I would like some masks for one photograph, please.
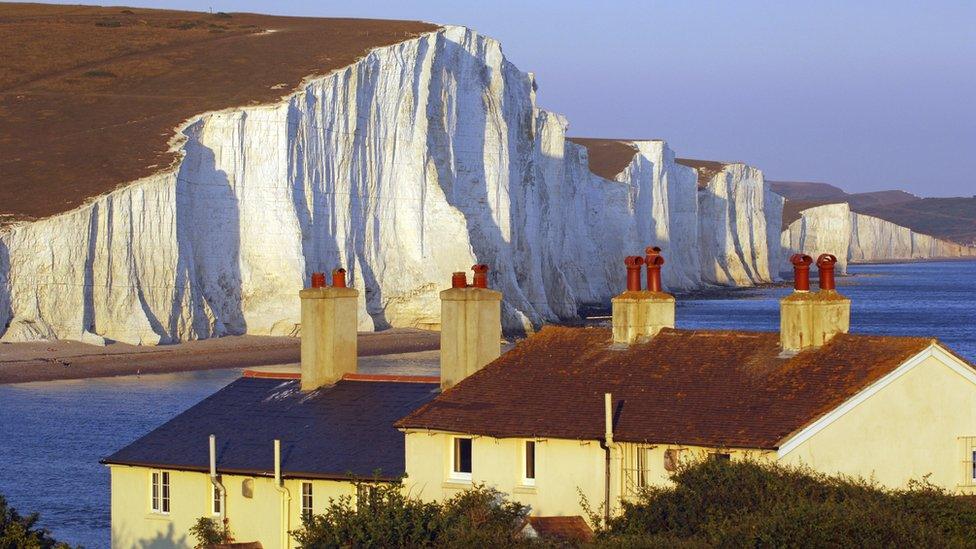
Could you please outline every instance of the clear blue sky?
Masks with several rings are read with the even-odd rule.
[[[768,178],[831,182],[853,192],[898,188],[926,196],[976,195],[976,0],[915,2],[879,1],[762,2],[746,0],[719,2],[589,2],[349,0],[345,1],[245,0],[132,0],[120,3],[137,6],[304,15],[420,19],[440,23],[463,24],[500,40],[507,55],[520,69],[537,73],[540,106],[568,115],[571,136],[665,138],[681,157],[745,161],[763,168]]]

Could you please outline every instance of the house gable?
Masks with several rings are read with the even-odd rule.
[[[911,480],[926,479],[949,490],[972,491],[976,488],[971,469],[971,446],[976,445],[976,370],[935,342],[894,370],[785,440],[776,454],[780,462],[802,464],[827,474],[844,474],[872,479],[887,487],[904,487]]]

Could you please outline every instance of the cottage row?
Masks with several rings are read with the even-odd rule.
[[[976,368],[934,339],[848,334],[851,302],[836,291],[833,274],[835,258],[827,253],[818,258],[819,291],[810,291],[811,256],[794,255],[795,291],[781,300],[780,333],[675,329],[675,298],[662,290],[660,272],[665,260],[654,247],[645,256],[626,257],[627,289],[612,301],[612,329],[548,326],[501,355],[500,293],[489,288],[487,266],[475,265],[472,285],[464,273],[455,273],[450,288],[442,291],[440,377],[365,375],[357,372],[357,290],[346,287],[344,271],[337,269],[329,286],[321,274],[313,275],[311,287],[302,290],[302,340],[300,373],[253,371],[104,460],[111,470],[112,546],[193,546],[186,533],[200,516],[226,517],[238,541],[257,541],[265,548],[288,548],[304,514],[323,512],[330,498],[358,497],[356,479],[388,483],[405,475],[405,490],[428,501],[445,499],[477,483],[485,483],[530,506],[534,522],[582,520],[581,495],[608,515],[645,486],[669,483],[669,474],[684,460],[706,457],[735,460],[754,458],[808,466],[824,473],[872,477],[885,486],[900,487],[920,477],[956,493],[976,493]]]

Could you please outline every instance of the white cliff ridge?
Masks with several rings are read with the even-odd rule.
[[[851,211],[847,203],[822,205],[802,211],[800,219],[796,220],[781,234],[783,249],[811,254],[823,252],[832,253],[838,257],[838,272],[845,272],[849,263],[968,257],[976,257],[976,249],[916,232],[885,220]]]
[[[695,169],[675,163],[674,154],[663,141],[638,141],[632,161],[612,182],[589,171],[587,148],[566,140],[566,119],[536,107],[534,79],[505,60],[498,42],[462,27],[447,28],[374,51],[353,65],[312,80],[278,103],[203,114],[181,127],[178,165],[98,198],[76,210],[43,220],[12,226],[0,232],[0,328],[4,341],[62,338],[152,344],[233,334],[291,334],[297,331],[299,301],[296,296],[311,272],[346,266],[351,284],[361,289],[361,330],[398,326],[436,326],[439,322],[438,291],[449,283],[450,273],[480,262],[491,265],[490,284],[504,293],[503,316],[507,329],[520,329],[575,316],[580,304],[605,303],[625,285],[622,259],[652,244],[661,246],[668,261],[663,280],[670,289],[694,289],[708,284],[745,285],[771,281],[777,276],[782,200],[768,190],[758,169],[732,163],[699,191]]]

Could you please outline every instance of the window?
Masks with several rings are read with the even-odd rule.
[[[151,509],[153,513],[168,514],[170,511],[170,473],[166,471],[152,471],[151,476]]]
[[[535,441],[525,441],[523,450],[524,456],[523,485],[530,486],[535,485],[536,473],[536,445]]]
[[[470,481],[472,477],[472,438],[456,437],[453,440],[453,453],[451,478],[455,480],[461,480]]]
[[[222,503],[220,491],[218,487],[211,482],[212,494],[212,515],[221,515]]]
[[[381,501],[381,495],[375,486],[367,484],[359,484],[357,487],[357,509],[372,509],[378,506]]]
[[[727,453],[714,452],[709,454],[710,458],[717,461],[731,461],[731,454]]]
[[[638,447],[636,455],[636,483],[639,488],[643,488],[649,485],[648,479],[650,471],[650,454],[653,449],[646,447]]]
[[[971,477],[974,482],[976,482],[976,449],[973,449],[971,456]]]
[[[313,486],[311,482],[302,482],[301,485],[302,489],[301,504],[301,512],[303,517],[310,517],[313,513]]]

